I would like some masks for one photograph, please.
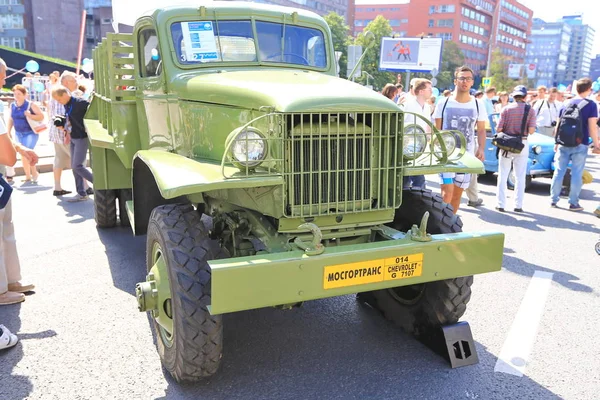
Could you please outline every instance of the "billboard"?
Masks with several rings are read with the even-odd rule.
[[[534,79],[536,75],[536,64],[526,64],[526,70],[527,78],[530,79]]]
[[[523,64],[509,64],[508,69],[508,77],[512,79],[518,79],[522,76],[521,72],[523,67]]]
[[[443,38],[382,38],[379,69],[389,71],[406,71],[429,72],[435,68],[439,70],[442,50]]]
[[[509,64],[508,69],[508,77],[512,79],[519,79],[525,76],[530,79],[534,79],[536,75],[536,64]],[[525,70],[525,73],[522,71]]]

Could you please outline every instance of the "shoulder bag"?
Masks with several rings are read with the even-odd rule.
[[[526,104],[522,122],[521,127],[521,134],[516,136],[512,135],[508,135],[504,133],[500,132],[495,135],[492,139],[492,144],[499,149],[509,153],[520,154],[523,149],[525,145],[523,144],[522,139],[525,135],[525,132],[527,120],[531,107],[530,105]]]
[[[39,134],[44,131],[48,128],[46,122],[45,124],[44,120],[41,121],[37,121],[32,119],[28,117],[26,117],[28,123],[34,133]],[[31,102],[29,102],[29,105],[27,111],[31,111]]]

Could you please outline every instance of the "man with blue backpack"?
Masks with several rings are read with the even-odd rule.
[[[600,150],[597,121],[598,117],[598,108],[594,101],[588,99],[592,92],[592,81],[588,78],[578,79],[576,86],[578,97],[571,100],[561,112],[555,133],[555,149],[556,153],[555,164],[555,169],[551,185],[551,207],[557,207],[563,181],[569,162],[571,163],[571,183],[569,197],[569,211],[582,211],[583,207],[579,206],[579,197],[582,186],[582,177],[588,152],[589,139],[591,137],[595,152]]]

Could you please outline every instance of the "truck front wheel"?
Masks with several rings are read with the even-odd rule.
[[[384,317],[400,327],[408,333],[419,335],[428,329],[438,327],[443,325],[456,323],[466,310],[466,305],[470,299],[473,276],[466,276],[457,278],[361,293],[357,296],[382,313]],[[428,221],[427,232],[433,234],[462,232],[462,222],[452,211],[451,206],[443,202],[441,197],[428,190],[412,189],[403,191],[403,198],[402,205],[396,212],[394,221],[388,225],[395,229],[406,232],[415,224],[419,225],[423,214],[428,210],[430,215]]]
[[[185,381],[194,381],[213,375],[219,367],[222,353],[222,317],[218,315],[211,315],[206,307],[211,304],[211,270],[208,264],[209,260],[228,257],[227,253],[216,241],[209,238],[208,232],[200,218],[200,214],[190,205],[179,205],[173,204],[156,207],[151,213],[147,234],[147,260],[148,272],[153,268],[159,275],[168,277],[170,296],[159,309],[159,313],[164,311],[169,319],[167,323],[159,324],[159,318],[153,318],[153,325],[157,338],[156,342],[159,355],[164,366],[178,382]]]
[[[95,219],[96,223],[99,228],[110,228],[115,227],[117,214],[116,203],[116,190],[95,190],[94,195]]]

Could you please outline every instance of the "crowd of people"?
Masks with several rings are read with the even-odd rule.
[[[83,119],[89,105],[77,81],[77,76],[73,73],[66,71],[62,74],[55,72],[50,75],[47,101],[37,102],[28,97],[28,89],[22,85],[13,86],[14,101],[11,105],[7,125],[0,117],[0,305],[15,304],[25,300],[25,293],[31,292],[36,286],[22,279],[12,217],[12,186],[14,182],[14,170],[6,169],[15,165],[18,153],[21,159],[25,176],[23,185],[37,184],[38,175],[36,167],[38,156],[34,150],[40,133],[47,131],[55,150],[55,155],[53,168],[55,184],[53,195],[59,197],[72,192],[62,189],[61,178],[63,169],[72,168],[77,194],[67,200],[74,202],[87,200],[94,190],[88,185],[93,182],[93,175],[86,167],[88,141]],[[19,339],[4,326],[0,324],[0,349],[14,346]],[[0,58],[0,87],[5,84],[7,64]],[[43,112],[41,105],[46,109],[47,115]]]
[[[532,93],[525,86],[517,85],[511,93],[502,91],[498,93],[495,87],[489,87],[482,91],[473,91],[474,73],[469,67],[464,66],[455,70],[453,91],[445,90],[440,97],[432,96],[432,81],[419,78],[411,79],[409,91],[404,93],[400,73],[396,84],[386,84],[381,93],[398,105],[399,109],[412,114],[404,119],[405,126],[417,123],[429,134],[432,126],[445,130],[458,130],[464,135],[466,142],[466,151],[483,161],[486,142],[486,125],[494,122],[488,117],[497,113],[496,134],[522,143],[520,151],[498,151],[498,175],[495,210],[506,213],[506,193],[509,174],[513,169],[515,176],[515,187],[514,212],[524,212],[523,207],[526,177],[529,154],[528,136],[536,132],[555,139],[555,165],[550,192],[550,206],[558,207],[564,177],[568,168],[571,173],[568,209],[575,212],[584,210],[579,202],[585,163],[591,145],[593,153],[600,154],[600,144],[598,134],[598,115],[600,111],[600,92],[592,93],[592,81],[588,78],[579,79],[574,87],[578,95],[561,92],[556,88],[539,87]],[[459,209],[463,191],[467,193],[467,206],[478,207],[484,204],[478,193],[477,174],[443,173],[439,176],[443,200],[452,206],[456,214]],[[572,145],[562,141],[560,132],[567,126],[568,119],[575,108],[581,125],[577,144]],[[404,188],[425,187],[425,176],[411,176],[404,179]],[[593,212],[600,218],[600,206]]]

